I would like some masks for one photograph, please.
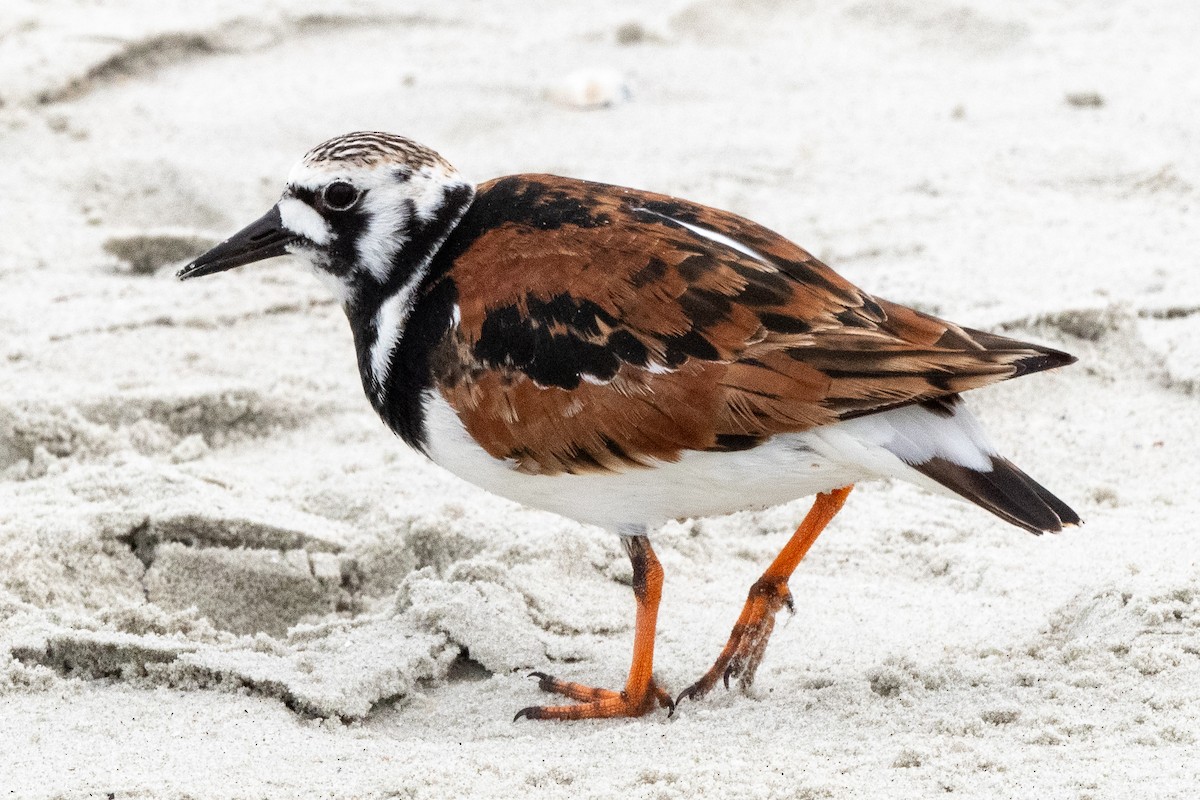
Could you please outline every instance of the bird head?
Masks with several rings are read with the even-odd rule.
[[[436,250],[469,204],[475,190],[448,162],[432,150],[401,136],[376,132],[355,132],[336,137],[310,150],[292,170],[281,199],[265,215],[186,265],[178,274],[180,280],[209,275],[284,254],[292,254],[307,263],[348,309],[364,295],[385,296],[408,282]]]

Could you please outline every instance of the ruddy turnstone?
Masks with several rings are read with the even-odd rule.
[[[697,700],[721,680],[751,684],[780,608],[792,606],[788,578],[858,481],[888,476],[955,493],[1034,534],[1080,523],[1076,512],[997,453],[959,397],[966,390],[1074,362],[1066,353],[957,325],[872,296],[856,288],[793,242],[743,217],[665,195],[551,175],[520,174],[473,185],[437,153],[408,139],[386,133],[358,132],[333,138],[310,151],[293,170],[281,199],[268,213],[180,270],[179,278],[204,276],[286,253],[302,259],[337,295],[350,322],[366,396],[385,423],[409,445],[463,479],[504,497],[618,533],[632,563],[636,618],[631,670],[623,690],[597,689],[536,673],[542,688],[577,702],[522,709],[517,718],[566,719],[641,715],[676,702],[653,678],[653,648],[663,573],[647,534],[666,521],[761,508],[816,494],[813,507],[788,543],[753,586],[726,645],[711,669],[678,696]]]

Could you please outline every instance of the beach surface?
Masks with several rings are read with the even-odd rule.
[[[1200,786],[1200,175],[1200,14],[1191,0],[1086,2],[682,0],[593,4],[240,0],[175,5],[141,0],[8,0],[0,29],[0,798],[802,798],[895,797],[1186,798]],[[861,484],[790,582],[798,609],[777,627],[752,693],[725,691],[643,719],[563,723],[512,722],[517,709],[543,701],[530,670],[604,687],[623,685],[632,635],[630,568],[615,536],[487,495],[427,463],[381,426],[362,394],[347,322],[325,287],[286,257],[184,285],[172,277],[179,265],[260,215],[277,199],[290,165],[317,142],[356,128],[399,132],[435,148],[476,181],[515,172],[548,172],[666,192],[743,214],[789,236],[870,293],[960,322],[1071,351],[1079,364],[971,393],[969,400],[1003,452],[1080,512],[1087,524],[1057,535],[1031,536],[964,502],[896,483]],[[651,538],[667,572],[655,664],[658,680],[677,693],[712,664],[754,580],[808,509],[804,498],[777,509],[668,525]]]

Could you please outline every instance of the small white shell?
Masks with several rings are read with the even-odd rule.
[[[547,86],[545,93],[546,99],[566,107],[582,109],[606,108],[628,100],[630,96],[629,86],[624,76],[615,70],[609,69],[586,69],[575,71],[564,76]]]

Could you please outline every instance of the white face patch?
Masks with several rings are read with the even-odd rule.
[[[327,245],[332,241],[333,235],[329,225],[319,213],[306,203],[294,197],[285,197],[277,204],[282,222],[285,228],[293,233],[303,237],[318,245]]]
[[[444,189],[462,181],[458,174],[449,174],[445,171],[434,166],[428,166],[414,173],[406,185],[411,188],[407,196],[412,202],[417,217],[424,221],[432,220],[445,204]]]
[[[407,228],[408,215],[402,194],[391,186],[376,188],[368,193],[363,201],[363,208],[367,214],[368,224],[357,240],[359,263],[380,283],[386,282],[396,255],[407,242],[404,232]]]
[[[434,219],[444,206],[447,188],[457,185],[468,185],[457,172],[435,165],[425,166],[404,176],[399,175],[394,165],[364,166],[340,162],[308,163],[302,161],[293,168],[288,181],[290,187],[318,193],[335,180],[348,182],[364,193],[361,208],[368,221],[356,240],[357,267],[367,272],[379,283],[386,283],[395,264],[396,256],[408,242],[406,234],[410,226],[409,213],[424,222]],[[319,244],[327,244],[334,235],[320,214],[296,198],[285,198],[279,206],[286,225],[289,219],[282,206],[301,207],[289,212],[297,216],[295,231],[303,235],[317,226],[316,219],[325,232],[325,240],[311,239]],[[307,210],[309,227],[302,230],[306,218],[301,208]]]

